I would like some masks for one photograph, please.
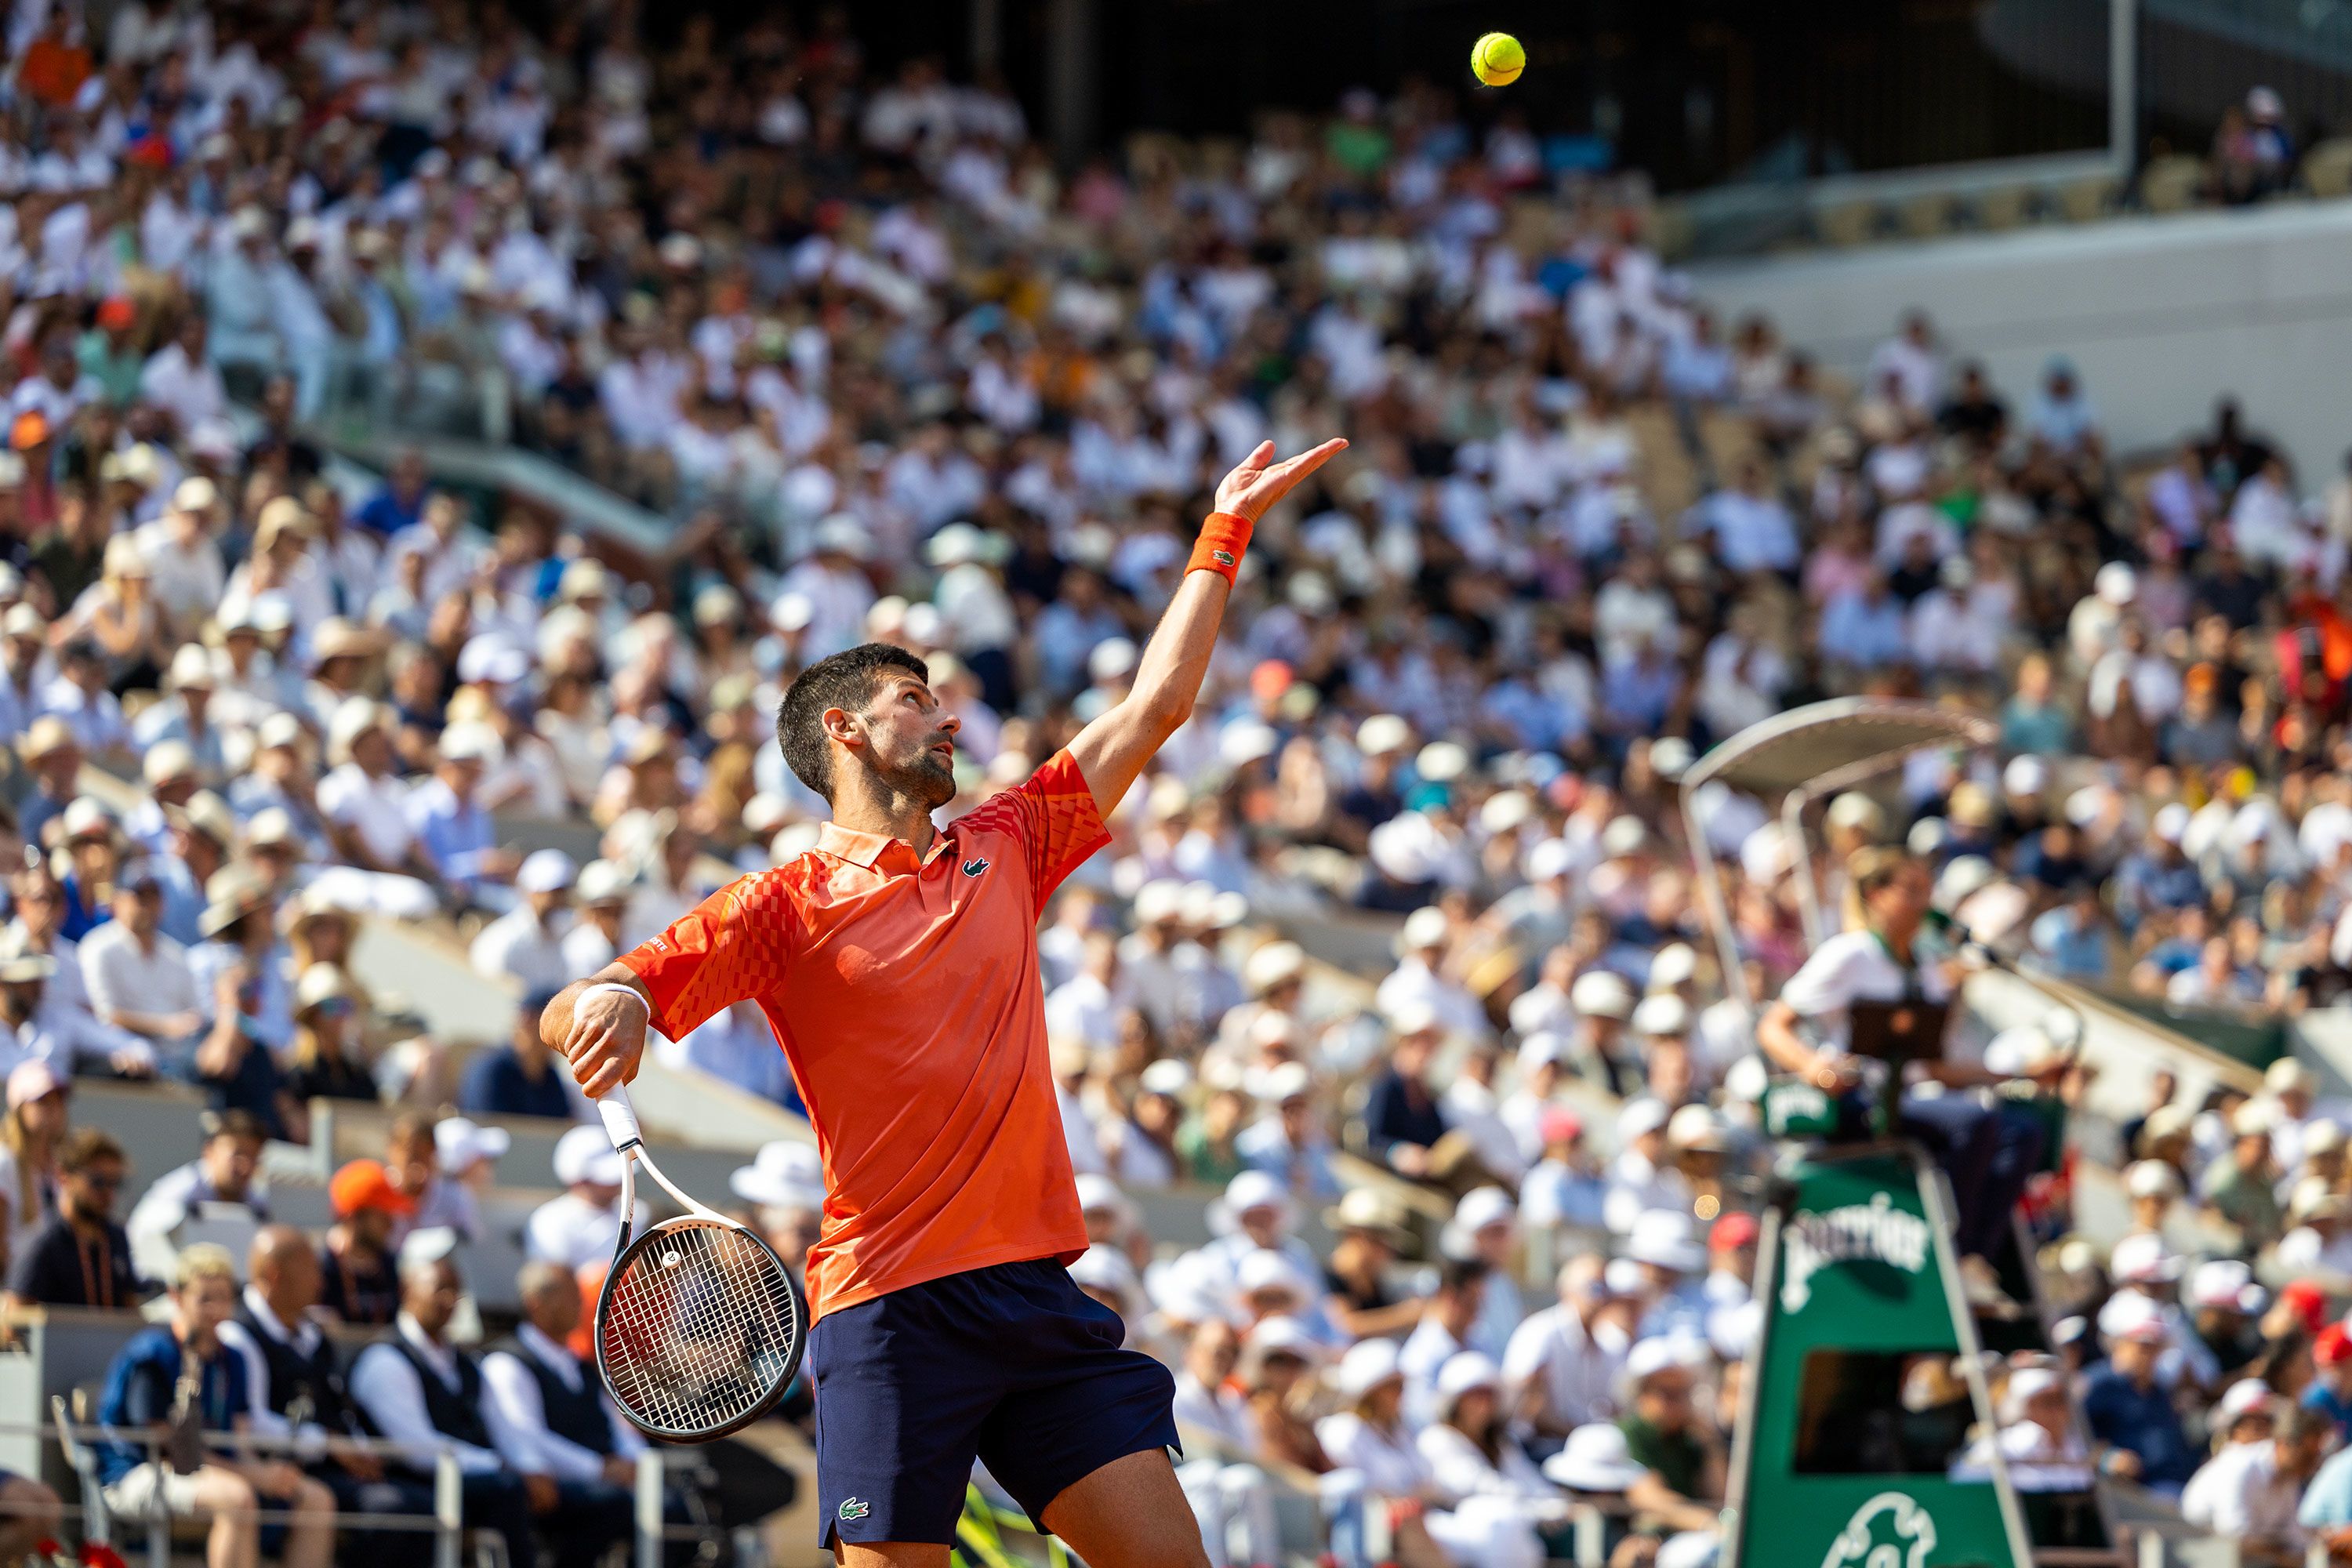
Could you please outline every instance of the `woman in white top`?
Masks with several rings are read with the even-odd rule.
[[[1383,1499],[1433,1503],[1444,1500],[1402,1413],[1405,1381],[1394,1341],[1371,1338],[1357,1344],[1343,1357],[1331,1380],[1349,1407],[1317,1423],[1317,1437],[1335,1465],[1361,1473],[1367,1491]],[[1446,1568],[1533,1568],[1541,1561],[1543,1546],[1513,1498],[1472,1497],[1452,1509],[1433,1507],[1397,1521],[1394,1530],[1395,1558],[1402,1568],[1432,1564]]]
[[[1506,1536],[1497,1521],[1509,1521],[1508,1541],[1524,1542],[1538,1559],[1543,1554],[1542,1532],[1566,1525],[1568,1503],[1511,1436],[1502,1418],[1500,1368],[1488,1356],[1466,1351],[1449,1359],[1437,1377],[1436,1420],[1418,1435],[1415,1447],[1429,1473],[1435,1494],[1460,1516],[1479,1521],[1497,1536]]]

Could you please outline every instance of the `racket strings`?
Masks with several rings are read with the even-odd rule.
[[[641,1425],[680,1434],[719,1429],[760,1408],[789,1373],[802,1324],[792,1289],[772,1253],[740,1229],[706,1221],[689,1221],[659,1229],[631,1250],[608,1289],[599,1328],[601,1355],[611,1394],[625,1413]]]

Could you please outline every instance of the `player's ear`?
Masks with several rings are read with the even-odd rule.
[[[821,713],[819,720],[820,727],[828,739],[854,749],[862,744],[864,736],[863,721],[841,707],[829,707]]]

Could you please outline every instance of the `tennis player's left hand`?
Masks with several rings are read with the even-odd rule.
[[[1297,484],[1347,447],[1348,441],[1335,437],[1306,452],[1277,463],[1273,460],[1276,448],[1271,440],[1263,442],[1225,477],[1217,488],[1214,504],[1218,511],[1241,516],[1255,523]]]
[[[587,992],[574,1001],[571,1026],[562,1049],[583,1091],[591,1100],[601,1098],[634,1079],[645,1047],[649,1014],[646,1002],[608,990]]]

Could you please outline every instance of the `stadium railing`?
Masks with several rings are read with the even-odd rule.
[[[80,1517],[89,1540],[113,1542],[118,1522],[134,1522],[142,1526],[148,1568],[169,1568],[175,1521],[161,1515],[141,1521],[118,1521],[106,1508],[100,1492],[95,1443],[119,1444],[137,1447],[152,1458],[160,1454],[163,1436],[77,1418],[68,1395],[53,1397],[51,1422],[40,1423],[0,1421],[0,1434],[56,1442],[74,1478],[81,1500],[66,1500],[64,1512]],[[461,1500],[462,1479],[454,1449],[443,1448],[435,1457],[435,1507],[432,1514],[338,1513],[337,1531],[432,1533],[435,1538],[434,1568],[459,1568],[465,1558]],[[708,1539],[717,1527],[667,1523],[662,1504],[668,1472],[693,1468],[698,1462],[691,1450],[652,1448],[640,1456],[635,1470],[632,1568],[661,1568],[666,1542]],[[247,1459],[292,1453],[295,1445],[247,1434],[206,1433],[205,1445],[211,1453]],[[406,1446],[373,1439],[349,1439],[352,1447],[389,1459],[410,1455]],[[483,1568],[509,1568],[502,1550],[476,1548],[475,1560]],[[292,1515],[285,1509],[259,1508],[250,1516],[263,1524],[286,1522]]]

